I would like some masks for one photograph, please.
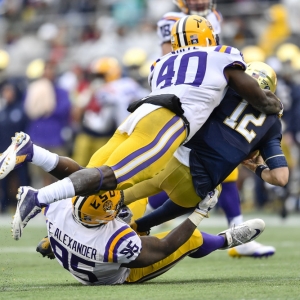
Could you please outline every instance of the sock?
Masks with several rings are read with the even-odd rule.
[[[218,200],[218,204],[224,211],[225,212],[228,223],[229,224],[231,224],[233,219],[237,217],[242,215],[241,213],[240,200],[236,182],[225,182],[227,183],[222,183],[222,191]]]
[[[188,255],[189,257],[194,258],[200,258],[205,256],[218,249],[223,247],[225,242],[225,240],[224,236],[214,235],[208,234],[204,232],[201,232],[203,239],[203,244],[194,252]]]
[[[62,180],[56,182],[40,189],[39,189],[37,197],[40,204],[50,204],[56,201],[66,199],[75,196],[75,190],[72,182],[69,177],[67,177]]]
[[[164,202],[168,200],[169,198],[166,192],[163,191],[155,195],[148,197],[148,202],[154,210],[161,206]]]
[[[140,232],[148,231],[152,228],[151,227],[159,225],[165,222],[187,213],[193,212],[195,208],[185,208],[178,205],[173,202],[169,199],[164,203],[164,204],[149,214],[137,220],[136,219],[137,229]]]
[[[58,163],[59,157],[58,155],[47,150],[41,147],[34,145],[33,146],[33,152],[32,163],[37,166],[41,167],[44,171],[49,172],[53,170],[57,165]]]
[[[232,227],[234,225],[241,225],[239,224],[243,223],[243,217],[244,216],[241,215],[237,216],[231,219],[229,223],[229,227]]]

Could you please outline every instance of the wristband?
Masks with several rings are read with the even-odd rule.
[[[205,216],[195,211],[187,218],[196,226],[198,226],[205,217]]]
[[[264,165],[258,165],[256,169],[255,168],[255,173],[258,177],[262,179],[261,175],[263,170],[268,168],[268,166]]]

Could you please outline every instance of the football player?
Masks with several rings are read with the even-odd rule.
[[[204,123],[213,110],[221,101],[229,86],[234,88],[241,96],[263,113],[277,113],[282,110],[282,105],[279,99],[270,91],[260,89],[256,81],[243,71],[246,67],[241,54],[236,48],[218,45],[218,40],[210,24],[205,18],[192,15],[180,19],[172,29],[172,46],[174,51],[157,60],[152,66],[149,80],[152,90],[148,98],[136,103],[129,108],[132,113],[118,128],[113,136],[106,145],[98,150],[92,157],[87,167],[83,169],[74,161],[53,155],[52,160],[47,167],[55,177],[63,179],[37,191],[29,187],[21,187],[17,196],[19,200],[12,226],[13,237],[19,239],[28,221],[40,211],[42,206],[58,200],[80,195],[93,194],[107,190],[124,190],[137,183],[152,177],[164,167],[179,146],[190,139]],[[0,162],[2,177],[9,173],[20,161],[19,157],[23,152],[22,161],[34,159],[36,163],[41,164],[40,158],[48,153],[34,149],[28,135],[22,133],[17,134],[12,144],[1,157]],[[36,152],[44,154],[36,156]],[[58,165],[60,159],[64,160]]]
[[[164,190],[172,200],[168,200],[160,207],[141,219],[137,220],[133,226],[138,232],[147,232],[151,227],[155,226],[188,212],[190,208],[194,207],[197,201],[219,184],[242,162],[260,178],[273,185],[284,186],[288,183],[289,172],[286,159],[280,145],[282,135],[280,116],[276,115],[266,115],[256,110],[232,90],[229,90],[219,106],[214,111],[202,127],[187,144],[179,148],[163,170],[153,178],[142,182],[129,189],[124,191],[126,205],[133,201],[159,192]],[[249,64],[246,72],[258,80],[261,87],[275,91],[276,85],[276,75],[273,69],[261,62],[254,62]],[[230,250],[232,256],[243,256],[243,251],[234,249]],[[258,251],[257,258],[262,255]],[[261,156],[256,156],[258,150]]]
[[[212,0],[172,0],[179,7],[182,12],[170,12],[165,14],[157,24],[157,32],[160,40],[162,52],[164,55],[172,51],[171,44],[171,30],[177,20],[191,14],[203,16],[209,20],[216,34],[221,34],[221,28],[222,16],[216,9],[216,3]],[[238,189],[236,183],[238,179],[238,167],[223,181],[222,186],[222,193],[217,204],[222,208],[226,215],[229,227],[234,224],[237,225],[243,222],[243,216],[241,210],[241,206]],[[271,246],[266,246],[254,241],[244,246],[241,246],[236,249],[236,253],[240,252],[241,256],[247,256],[260,257],[273,255],[275,252],[275,248]],[[148,198],[146,213],[149,213],[163,204],[168,198],[168,196],[164,191]],[[233,251],[229,251],[229,255],[232,255]]]
[[[215,34],[220,34],[221,30],[221,26],[222,18],[221,14],[216,10],[216,6],[213,0],[172,0],[177,5],[181,12],[171,12],[164,14],[161,20],[158,21],[157,26],[157,33],[159,37],[162,50],[162,54],[164,55],[172,51],[171,42],[171,31],[176,21],[188,15],[196,15],[204,17],[209,21],[212,26],[214,30]]]
[[[242,243],[246,243],[259,236],[265,228],[264,220],[258,219],[251,220],[237,227],[223,231],[217,235],[213,235],[198,231],[197,227],[217,201],[217,197],[206,197],[185,221],[170,232],[163,233],[153,236],[139,237],[135,231],[124,221],[130,213],[122,204],[122,199],[113,190],[100,196],[89,196],[83,197],[79,196],[57,202],[47,206],[44,211],[47,221],[47,229],[52,252],[47,255],[56,258],[60,265],[72,274],[76,280],[85,285],[110,285],[126,283],[140,283],[158,276],[166,272],[186,256],[192,252],[194,258],[200,258],[218,249],[226,249]]]

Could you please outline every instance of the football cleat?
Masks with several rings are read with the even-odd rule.
[[[28,221],[37,215],[41,211],[41,207],[38,201],[37,197],[38,191],[30,187],[23,186],[18,189],[18,193],[16,197],[18,201],[15,215],[14,215],[12,223],[12,235],[15,240],[19,240],[22,235],[23,228],[27,225]]]
[[[255,241],[252,241],[252,242],[229,249],[228,252],[229,256],[234,257],[250,257],[259,258],[266,257],[274,255],[276,250],[274,247],[270,246],[266,246],[259,243]]]
[[[50,259],[54,259],[55,257],[55,256],[52,250],[49,239],[47,236],[41,240],[37,246],[36,251],[40,253],[44,257],[46,257]]]
[[[13,170],[19,167],[21,167],[24,162],[31,162],[33,155],[33,144],[29,136],[23,132],[17,132],[13,138],[12,136],[12,142],[5,152],[1,154],[0,159],[0,179],[4,178]]]
[[[225,235],[227,241],[227,245],[221,248],[222,250],[238,246],[249,242],[255,239],[256,238],[263,232],[265,228],[265,224],[263,220],[259,219],[253,219],[245,222],[237,226],[234,225],[233,227],[221,232],[217,235]]]

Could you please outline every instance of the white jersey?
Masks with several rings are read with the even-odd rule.
[[[52,249],[58,262],[74,276],[77,280],[86,285],[105,285],[120,284],[124,282],[130,273],[130,269],[121,266],[122,263],[128,263],[135,260],[141,252],[141,240],[137,234],[131,229],[129,225],[117,218],[97,228],[87,228],[75,221],[72,214],[72,207],[71,198],[67,200],[56,202],[48,206],[45,211],[47,219],[47,229]]]
[[[181,12],[171,12],[164,14],[164,16],[158,21],[157,26],[157,33],[159,37],[160,41],[161,44],[170,42],[171,40],[171,30],[174,25],[176,21],[186,16],[187,15]],[[221,23],[222,19],[221,14],[214,10],[214,11],[210,12],[205,18],[210,22],[214,30],[215,35],[216,34],[220,34],[221,30]]]
[[[231,66],[238,66],[242,69],[246,70],[246,65],[239,50],[233,47],[220,45],[212,47],[185,47],[167,54],[159,59],[152,65],[149,77],[149,81],[152,91],[149,95],[174,94],[180,99],[184,115],[190,123],[190,132],[187,141],[198,131],[208,118],[215,107],[219,105],[225,94],[228,88],[227,81],[224,75],[224,68]]]
[[[149,91],[144,88],[136,82],[136,81],[129,77],[122,77],[121,79],[115,80],[104,85],[99,91],[96,95],[101,101],[105,103],[114,105],[114,117],[116,121],[118,127],[130,113],[127,110],[128,105],[134,101],[138,100],[148,95]]]

